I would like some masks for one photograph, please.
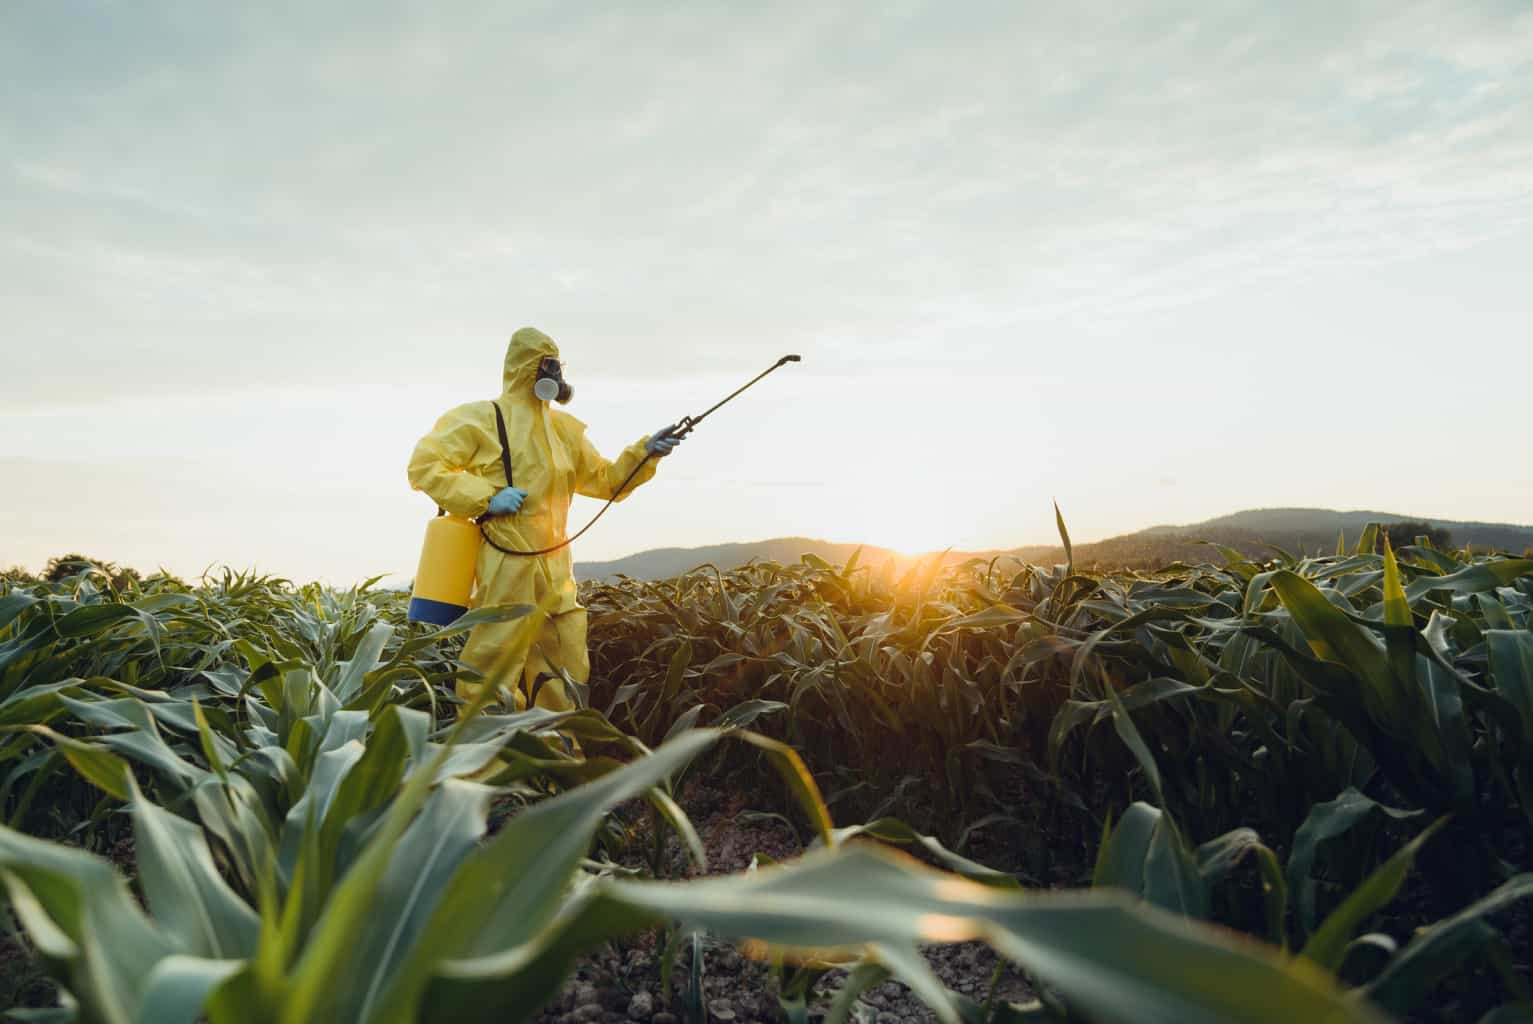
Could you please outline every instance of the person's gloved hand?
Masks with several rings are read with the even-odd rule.
[[[648,454],[658,457],[663,457],[671,453],[683,439],[679,437],[672,436],[666,432],[673,429],[673,425],[668,425],[650,436],[646,443],[646,450]]]
[[[506,487],[497,492],[491,499],[488,506],[487,513],[494,516],[512,514],[518,512],[528,495],[527,491],[514,487]]]

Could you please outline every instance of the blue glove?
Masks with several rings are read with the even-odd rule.
[[[491,499],[486,513],[493,516],[513,514],[519,511],[528,495],[527,491],[514,487],[506,487],[497,492]]]
[[[648,454],[658,457],[663,457],[671,453],[681,442],[683,438],[672,436],[668,432],[674,429],[674,425],[668,425],[649,437],[646,443],[646,450]]]

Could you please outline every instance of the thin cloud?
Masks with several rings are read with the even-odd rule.
[[[57,302],[62,294],[166,354],[205,348],[209,318],[240,343],[317,346],[409,363],[423,335],[492,332],[524,319],[556,319],[583,336],[668,341],[663,352],[613,341],[602,353],[611,366],[640,373],[722,363],[766,337],[817,331],[878,341],[913,359],[931,333],[975,328],[974,309],[998,325],[1071,316],[1088,304],[1105,315],[1126,315],[1329,265],[1384,261],[1524,230],[1533,208],[1533,15],[1512,5],[1289,5],[1018,8],[1013,5],[903,5],[876,17],[817,9],[654,13],[479,4],[445,13],[380,4],[365,24],[294,4],[240,12],[162,4],[107,12],[101,34],[77,36],[60,20],[11,10],[9,33],[21,51],[55,57],[17,62],[4,126],[18,153],[0,196],[14,229],[0,246],[0,267],[28,286],[4,297],[21,324],[14,343],[48,343],[82,328]],[[80,371],[77,345],[30,369],[46,378]],[[994,345],[976,337],[974,352],[950,346],[946,359],[988,354]],[[14,379],[6,399],[24,402],[35,387]],[[254,383],[283,383],[279,358]]]

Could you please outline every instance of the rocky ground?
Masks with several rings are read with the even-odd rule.
[[[556,1001],[535,1018],[540,1024],[631,1021],[667,1024],[704,1019],[698,1008],[705,1007],[707,1021],[769,1024],[785,1019],[778,1001],[779,981],[769,966],[749,960],[730,947],[710,943],[704,946],[703,989],[700,999],[689,990],[690,951],[683,950],[674,969],[668,993],[662,983],[659,959],[650,949],[608,950],[586,959]],[[924,951],[935,972],[949,987],[982,1002],[993,989],[996,998],[1016,1001],[1028,998],[1026,984],[1006,967],[997,974],[998,961],[992,952],[979,944],[933,947]],[[935,1021],[936,1017],[901,984],[890,981],[864,992],[854,1009],[855,1019],[882,1024],[902,1024]],[[816,986],[808,1005],[810,1020],[819,1019],[845,978],[844,971],[831,971]]]
[[[692,944],[681,943],[666,988],[662,968],[664,956],[655,935],[646,935],[624,946],[612,945],[584,958],[558,998],[535,1019],[540,1024],[635,1021],[662,1024],[708,1021],[770,1024],[786,1019],[778,1000],[785,980],[771,965],[752,960],[730,945],[702,940],[701,993],[692,992]],[[709,874],[745,871],[758,855],[778,862],[802,853],[805,843],[786,818],[754,809],[775,804],[778,798],[771,793],[754,793],[733,783],[718,787],[698,778],[684,788],[679,801],[695,825],[707,852]],[[981,943],[924,947],[927,962],[947,987],[982,1003],[989,998],[1018,1002],[1031,997],[1025,978]],[[936,1021],[935,1017],[905,986],[890,980],[863,993],[854,1009],[855,1019],[883,1024]],[[818,980],[805,1004],[811,1021],[820,1018],[845,979],[845,971],[831,970]],[[665,859],[673,878],[696,875],[674,838],[666,838]],[[635,848],[647,848],[653,840],[645,824],[638,825]]]

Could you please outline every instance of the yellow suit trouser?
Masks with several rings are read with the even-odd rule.
[[[516,710],[524,710],[531,704],[553,710],[565,710],[575,707],[559,674],[560,669],[577,683],[588,682],[590,670],[587,642],[587,612],[583,607],[547,617],[524,660],[519,664],[509,655],[510,640],[521,625],[519,620],[482,624],[471,630],[461,657],[462,661],[491,680],[498,680],[502,688],[502,702]],[[481,684],[459,680],[455,689],[461,699],[470,700],[478,693]]]

